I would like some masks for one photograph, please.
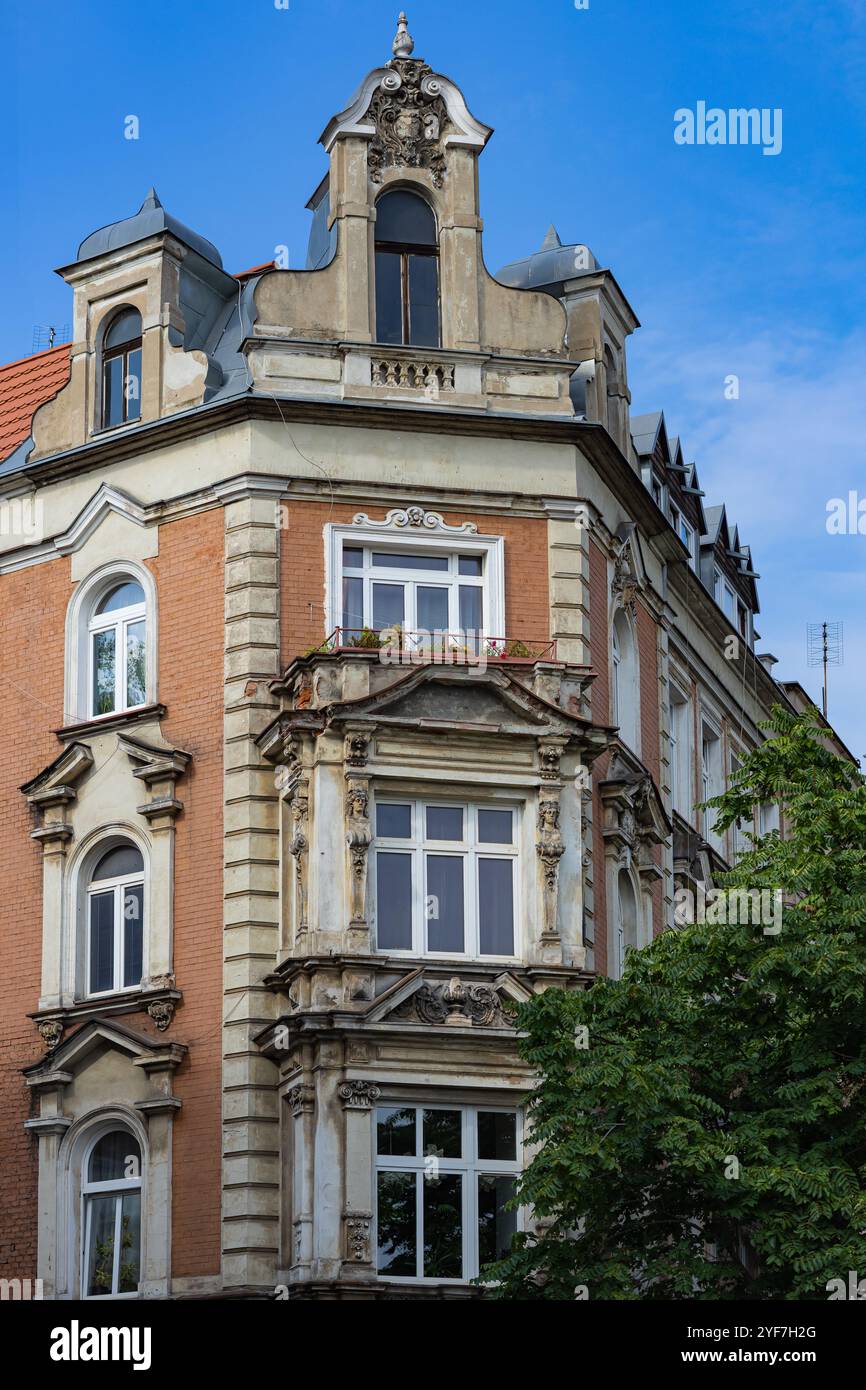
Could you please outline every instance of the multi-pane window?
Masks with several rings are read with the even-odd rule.
[[[515,914],[517,859],[516,834],[517,810],[511,806],[460,804],[408,799],[377,801],[375,812],[375,893],[376,947],[379,951],[448,956],[513,957],[515,953]]]
[[[100,858],[91,875],[87,891],[87,993],[93,995],[137,988],[141,985],[143,966],[144,863],[141,853],[132,843],[117,844]]]
[[[377,203],[375,233],[376,338],[379,343],[427,346],[439,346],[439,309],[438,244],[434,214],[424,199],[404,189],[397,189],[384,194]]]
[[[82,1185],[83,1208],[82,1292],[84,1297],[132,1295],[137,1294],[140,1274],[141,1232],[141,1152],[137,1141],[129,1131],[118,1129],[105,1134],[95,1143],[86,1161]]]
[[[144,705],[146,701],[146,606],[144,590],[137,582],[130,580],[118,584],[105,594],[95,608],[89,622],[91,713],[94,717]]]
[[[736,598],[733,588],[724,578],[720,571],[716,569],[714,575],[714,597],[717,604],[721,607],[731,623],[735,623],[736,617]]]
[[[102,351],[102,403],[101,422],[103,428],[125,423],[138,419],[141,413],[142,327],[140,314],[136,310],[129,308],[119,312],[113,320],[103,340]]]
[[[508,1254],[517,1225],[517,1211],[506,1209],[514,1195],[517,1175],[520,1169],[521,1119],[517,1111],[465,1107],[393,1105],[377,1106],[375,1128],[377,1267],[380,1277],[400,1279],[467,1280],[476,1277],[484,1267]]]
[[[423,634],[451,634],[455,639],[476,644],[485,628],[484,593],[484,556],[476,553],[450,553],[444,550],[419,551],[342,543],[342,613],[343,643],[353,644],[367,628],[377,632],[398,628],[411,640],[423,640]]]

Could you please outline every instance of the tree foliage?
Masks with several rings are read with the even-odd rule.
[[[787,837],[757,836],[725,881],[726,888],[783,890],[781,932],[752,924],[702,921],[665,931],[643,950],[629,952],[622,980],[601,978],[584,992],[546,991],[519,1009],[522,1053],[541,1080],[528,1108],[534,1155],[520,1181],[518,1198],[534,1215],[538,1232],[516,1237],[510,1256],[485,1271],[494,1299],[826,1299],[828,1281],[866,1270],[866,784],[856,768],[827,749],[813,711],[798,717],[777,706],[768,725],[772,736],[746,759],[727,793],[713,801],[718,829],[752,821],[754,806],[773,801],[785,807]]]

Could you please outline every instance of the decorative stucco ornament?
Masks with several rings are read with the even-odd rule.
[[[394,58],[387,65],[389,70],[382,79],[370,102],[368,117],[375,126],[376,134],[369,148],[369,173],[373,183],[381,183],[383,170],[389,167],[423,168],[429,170],[434,186],[441,187],[446,165],[441,139],[448,122],[448,116],[439,81],[435,78],[429,65],[410,56],[414,50],[414,42],[408,33],[405,13],[401,12],[396,36],[393,45]]]

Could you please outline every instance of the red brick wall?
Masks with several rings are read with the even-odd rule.
[[[173,1273],[211,1274],[219,1270],[221,1110],[222,857],[223,521],[221,509],[160,528],[160,556],[149,564],[157,580],[159,612],[159,697],[169,710],[162,727],[165,737],[194,756],[189,770],[177,787],[185,809],[177,824],[175,875],[175,971],[185,999],[169,1032],[159,1036],[146,1014],[124,1015],[123,1023],[139,1031],[189,1044],[190,1054],[175,1077],[175,1091],[184,1104],[175,1121],[173,1188]],[[72,591],[69,560],[60,559],[0,577],[0,694],[3,714],[0,723],[0,1062],[0,1276],[30,1278],[36,1273],[36,1139],[23,1129],[30,1102],[20,1069],[44,1055],[44,1046],[28,1013],[38,1006],[42,941],[42,851],[29,837],[34,821],[18,786],[36,774],[62,750],[53,730],[63,725],[64,631],[66,610]]]
[[[281,618],[281,655],[284,668],[295,657],[324,640],[325,555],[323,529],[326,523],[348,524],[359,509],[354,506],[287,499],[281,504],[284,510],[280,562]],[[443,512],[444,521],[452,525],[474,522],[480,533],[505,537],[505,575],[506,631],[502,636],[547,640],[549,636],[549,595],[547,549],[547,523],[544,519],[492,516],[469,512]],[[385,519],[388,507],[366,507],[371,520]]]
[[[185,811],[175,824],[174,965],[183,1001],[165,1038],[185,1042],[190,1052],[175,1075],[174,1090],[183,1103],[174,1121],[173,1149],[172,1274],[178,1276],[220,1272],[221,1133],[221,1024],[223,909],[222,780],[223,773],[224,519],[221,508],[160,527],[160,554],[150,565],[157,580],[159,611],[159,697],[169,711],[161,726],[165,739],[192,754],[192,762],[176,789]]]
[[[595,722],[606,724],[610,718],[608,639],[608,578],[606,557],[599,547],[590,539],[589,552],[590,650],[592,669],[597,674],[591,690],[592,717]],[[596,970],[603,974],[607,972],[607,915],[604,843],[602,833],[603,814],[598,788],[607,768],[608,758],[605,754],[593,766],[593,879],[594,901],[594,949]]]
[[[0,720],[0,1277],[35,1278],[37,1235],[36,1206],[37,1140],[22,1127],[31,1109],[21,1069],[42,1057],[45,1048],[28,1013],[37,1007],[40,985],[42,930],[42,848],[29,837],[35,821],[19,788],[57,755],[61,748],[51,730],[63,724],[64,634],[65,611],[71,592],[69,559],[63,558],[0,576],[0,697],[2,713]]]

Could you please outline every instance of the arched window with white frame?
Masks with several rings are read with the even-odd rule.
[[[81,1171],[81,1294],[85,1298],[137,1296],[141,1274],[141,1227],[142,1155],[138,1140],[128,1129],[113,1127],[98,1134],[84,1154]]]
[[[144,705],[147,697],[146,668],[146,602],[143,587],[135,580],[125,580],[108,590],[94,607],[89,623],[92,715],[96,717]]]
[[[123,561],[100,568],[77,586],[67,613],[66,712],[67,722],[82,722],[136,711],[156,702],[157,660],[156,623],[156,587],[150,570],[136,562]]]
[[[141,850],[130,841],[120,840],[115,842],[95,858],[87,878],[84,909],[86,918],[85,993],[89,996],[116,993],[140,988],[144,967],[145,867]]]
[[[113,315],[102,339],[101,355],[102,363],[100,423],[104,429],[139,420],[141,413],[142,346],[142,320],[139,311],[127,305]]]

